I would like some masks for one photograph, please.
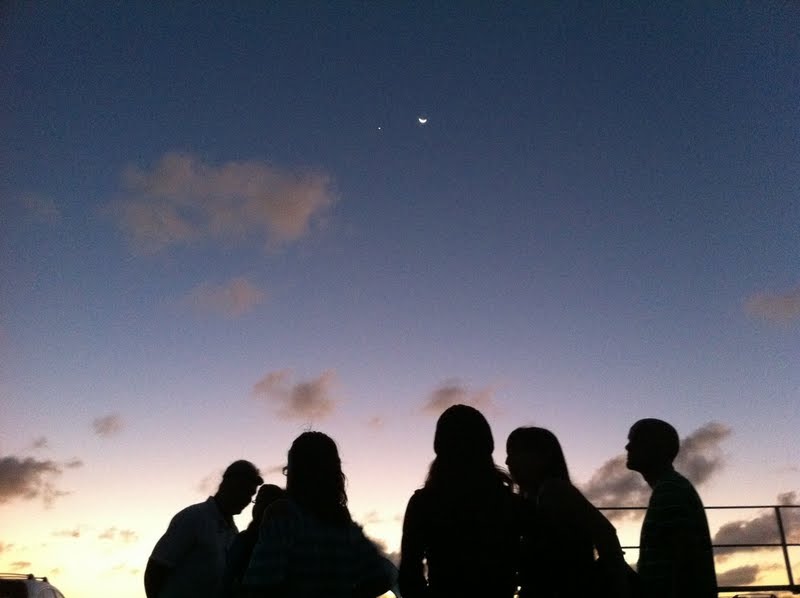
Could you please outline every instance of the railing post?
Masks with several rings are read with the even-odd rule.
[[[783,554],[788,577],[789,584],[793,589],[795,585],[791,566],[789,552],[787,544],[787,540],[781,516],[781,507],[776,505],[774,509],[776,516]]]

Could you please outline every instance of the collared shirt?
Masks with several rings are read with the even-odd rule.
[[[224,517],[213,497],[209,497],[205,502],[192,505],[178,512],[171,520],[167,530],[156,544],[150,558],[173,569],[158,598],[217,597],[226,563],[226,554],[237,533],[236,527]]]
[[[286,595],[296,598],[351,598],[354,586],[360,582],[388,577],[384,561],[373,544],[366,537],[360,527],[354,523],[344,526],[337,526],[324,523],[313,517],[290,500],[288,504],[287,512],[265,519],[248,568],[242,581],[246,587],[259,588],[283,587]]]
[[[717,589],[711,540],[706,515],[700,498],[691,483],[679,473],[672,471],[655,484],[641,530],[640,549],[638,572],[647,595],[655,597],[672,596],[705,598],[717,595]]]

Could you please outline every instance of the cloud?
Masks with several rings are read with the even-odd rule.
[[[269,373],[253,386],[253,396],[266,398],[278,404],[279,408],[277,412],[280,417],[287,419],[312,420],[321,420],[331,415],[335,408],[337,402],[330,396],[336,381],[336,373],[332,370],[327,370],[315,379],[294,384],[290,384],[291,370],[281,370]]]
[[[188,153],[167,153],[152,170],[131,166],[124,172],[122,196],[111,204],[111,210],[136,247],[144,252],[155,253],[169,246],[208,240],[239,240],[254,237],[262,239],[267,246],[278,246],[298,239],[307,234],[311,226],[334,201],[329,176],[310,171],[290,172],[260,161],[228,162],[221,165],[211,165]]]
[[[213,285],[206,283],[197,286],[186,295],[185,302],[197,310],[203,312],[215,312],[233,318],[240,316],[250,311],[257,305],[263,303],[267,294],[244,277],[236,277],[221,285]]]
[[[628,470],[626,464],[626,454],[621,454],[606,461],[592,476],[583,489],[585,496],[594,504],[600,506],[646,506],[650,495],[650,488],[639,473]],[[719,445],[730,433],[730,429],[716,422],[710,422],[700,427],[682,440],[680,452],[675,462],[676,469],[681,472],[696,485],[704,483],[723,467]],[[641,516],[642,512],[612,511],[605,511],[606,516],[612,519]]]
[[[10,550],[13,548],[14,544],[9,544],[1,542],[0,543],[0,553]]]
[[[110,437],[119,433],[123,428],[123,422],[121,416],[118,414],[110,414],[106,416],[95,418],[92,422],[92,426],[96,435],[103,437]]]
[[[75,527],[77,528],[60,530],[52,532],[51,535],[55,537],[70,538],[76,539],[81,537],[81,531],[80,527]]]
[[[719,586],[736,586],[751,585],[757,580],[760,569],[759,565],[745,565],[728,570],[717,574],[717,582]]]
[[[452,405],[459,404],[470,405],[477,408],[486,408],[491,407],[493,390],[489,388],[476,391],[471,391],[459,381],[453,379],[444,382],[430,394],[422,410],[426,413],[437,416]]]
[[[49,460],[39,460],[29,457],[24,458],[13,456],[0,457],[0,504],[7,503],[15,499],[29,500],[42,499],[46,507],[51,506],[56,499],[70,493],[59,490],[55,485],[55,480],[62,472],[64,468],[80,467],[81,462],[76,460],[65,463],[60,463]]]
[[[778,322],[787,322],[800,317],[800,286],[783,293],[774,293],[764,292],[755,294],[746,299],[744,306],[746,311],[752,316],[771,321]]]
[[[382,429],[385,423],[383,418],[379,416],[372,416],[367,422],[367,426],[374,429]]]
[[[112,527],[105,530],[98,535],[98,539],[104,540],[117,541],[124,543],[132,543],[138,540],[138,535],[133,530],[121,530],[115,527]]]
[[[222,472],[221,470],[205,477],[198,483],[197,490],[201,493],[210,495],[214,493],[217,489],[222,476]]]
[[[264,470],[265,475],[283,475],[285,465],[275,465],[277,466],[272,466]]]
[[[695,485],[700,485],[706,481],[723,466],[723,459],[720,447],[720,443],[730,435],[731,431],[727,426],[717,422],[709,422],[682,440],[681,449],[675,461],[675,468],[682,473]]]
[[[368,512],[361,516],[359,520],[362,525],[370,525],[380,523],[382,523],[384,520],[380,513],[376,509]]]
[[[780,535],[776,516],[773,509],[762,512],[750,519],[743,519],[729,522],[721,526],[714,536],[713,541],[714,545],[737,544],[774,544],[780,542]],[[781,517],[787,542],[792,543],[800,543],[800,508],[782,508]],[[798,505],[798,492],[788,492],[779,495],[777,501],[778,505]],[[768,550],[768,547],[756,547],[728,548],[724,547],[716,550],[718,555],[729,555],[735,552]]]
[[[57,224],[61,219],[61,213],[55,202],[51,199],[36,193],[26,193],[21,196],[22,203],[29,213],[33,215],[36,219],[49,224]]]
[[[31,445],[32,449],[39,449],[48,448],[48,441],[46,437],[42,436],[35,438]]]

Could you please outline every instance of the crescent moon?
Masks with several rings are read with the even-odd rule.
[[[423,125],[427,123],[428,119],[427,117],[418,117],[418,122]]]

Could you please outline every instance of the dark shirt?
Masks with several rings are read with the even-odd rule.
[[[594,596],[607,594],[624,595],[627,591],[626,577],[628,569],[614,527],[570,482],[555,479],[546,481],[537,496],[526,501],[526,516],[523,529],[523,551],[520,569],[521,597],[553,598],[586,595]],[[595,550],[601,560],[595,562]]]
[[[706,515],[701,500],[691,483],[679,473],[672,471],[654,485],[641,532],[638,572],[647,598],[710,598],[718,596],[711,540]]]
[[[424,488],[415,492],[409,501],[404,519],[399,578],[399,587],[404,598],[432,597],[439,598],[512,598],[516,589],[516,566],[518,561],[520,508],[517,497],[507,487],[498,485],[497,489],[480,497],[472,496],[469,500],[443,496]]]
[[[258,539],[259,531],[258,527],[252,525],[237,535],[228,551],[225,573],[223,577],[222,588],[222,596],[226,597],[237,595],[240,584],[248,565],[255,545]]]

